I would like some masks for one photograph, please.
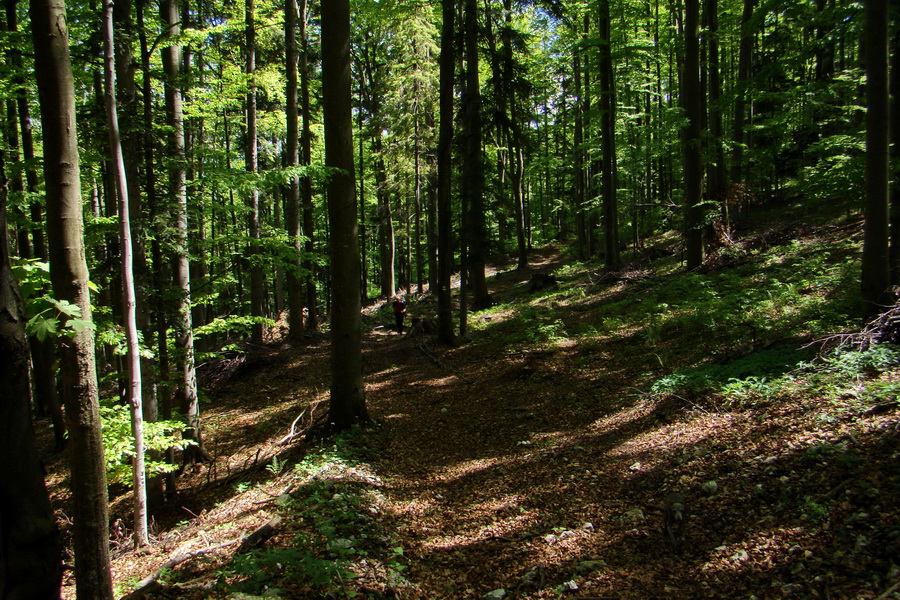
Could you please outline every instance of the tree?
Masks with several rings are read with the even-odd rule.
[[[11,270],[7,233],[6,210],[7,184],[1,156],[0,158],[0,354],[4,357],[0,364],[0,385],[4,391],[0,396],[0,458],[5,466],[4,476],[0,480],[0,598],[40,600],[55,600],[59,598],[62,571],[60,539],[43,476],[43,469],[35,443],[29,404],[29,349],[25,333],[26,316],[21,295]]]
[[[165,36],[170,43],[161,51],[166,78],[165,87],[166,117],[171,130],[169,141],[169,188],[174,201],[172,209],[176,229],[177,247],[174,259],[175,280],[180,292],[176,332],[176,338],[181,368],[181,402],[188,425],[183,436],[197,444],[187,449],[185,459],[190,462],[208,459],[208,455],[203,448],[195,367],[191,305],[190,268],[188,253],[188,219],[186,159],[184,121],[180,78],[181,66],[181,46],[175,41],[180,34],[180,18],[177,0],[164,0],[160,7]]]
[[[357,212],[355,188],[351,106],[350,53],[350,19],[349,0],[328,0],[322,3],[322,64],[325,139],[325,166],[331,170],[327,188],[328,205],[331,228],[331,276],[332,280],[331,351],[332,380],[329,418],[334,427],[340,430],[368,420],[362,375],[360,280],[360,264],[357,233]]]
[[[438,179],[437,183],[438,257],[438,319],[439,337],[445,343],[451,344],[455,342],[452,319],[451,292],[451,278],[453,263],[453,256],[451,240],[452,220],[451,207],[453,120],[454,111],[453,98],[455,63],[454,39],[455,31],[455,0],[441,0],[443,20],[441,36],[439,100],[439,136],[437,154]]]
[[[702,223],[703,212],[701,202],[703,178],[703,168],[701,152],[702,108],[703,92],[700,82],[699,16],[700,11],[699,0],[685,0],[684,6],[685,54],[682,81],[682,103],[687,121],[683,133],[683,160],[685,193],[684,204],[684,231],[687,269],[694,269],[702,263],[704,253]]]
[[[136,314],[136,299],[133,269],[132,239],[129,212],[129,192],[119,131],[116,96],[115,58],[113,34],[113,0],[104,0],[103,18],[105,94],[110,152],[115,179],[119,213],[119,240],[121,255],[124,312],[123,316],[127,350],[127,394],[131,409],[131,421],[134,440],[133,471],[133,521],[135,547],[149,545],[142,403],[141,361]]]
[[[889,128],[888,42],[889,0],[868,0],[865,5],[866,53],[866,195],[861,287],[863,300],[863,315],[868,319],[884,310],[885,295],[890,283],[889,234]]]
[[[617,165],[615,136],[616,120],[615,75],[612,53],[611,21],[609,11],[609,0],[599,0],[600,67],[600,106],[601,116],[603,199],[605,265],[609,270],[620,267],[618,221],[617,186]]]
[[[484,199],[482,132],[482,122],[481,113],[482,107],[479,72],[478,18],[477,0],[466,0],[464,29],[465,35],[466,83],[463,105],[465,124],[465,150],[463,161],[464,194],[468,194],[468,227],[466,233],[466,239],[469,247],[468,262],[473,299],[472,308],[476,311],[488,308],[493,304],[488,291],[485,275],[485,267],[488,245]]]
[[[256,83],[256,33],[254,0],[245,0],[245,72],[249,80],[249,86],[246,99],[246,119],[245,168],[251,176],[257,175],[258,169],[257,86]],[[252,340],[259,345],[263,342],[264,292],[264,285],[259,243],[260,239],[260,202],[259,185],[254,183],[251,187],[248,203],[248,213],[250,242],[248,252],[250,260],[250,272],[251,314],[258,319],[252,327]]]
[[[285,225],[294,255],[287,274],[288,286],[288,296],[289,336],[295,340],[304,334],[303,311],[303,290],[301,274],[301,253],[302,249],[300,219],[300,178],[295,174],[291,174],[285,205]],[[298,114],[298,67],[297,36],[298,6],[296,0],[286,0],[284,11],[286,82],[286,122],[287,126],[286,145],[286,165],[289,169],[299,167],[300,157]],[[305,20],[305,14],[301,14],[300,18]]]
[[[65,5],[61,0],[31,0],[30,7],[35,54],[35,74],[38,87],[43,138],[48,242],[51,278],[56,299],[68,303],[70,313],[63,318],[63,327],[72,331],[71,336],[61,340],[60,357],[61,394],[66,413],[70,438],[72,492],[74,500],[74,535],[76,591],[79,597],[101,600],[111,600],[113,596],[109,564],[107,487],[99,408],[87,266],[83,241],[83,231],[80,168],[75,115],[75,91],[69,55]]]

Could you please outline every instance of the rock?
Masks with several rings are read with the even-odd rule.
[[[506,597],[507,593],[505,589],[499,588],[485,594],[482,598],[482,600],[501,600]]]
[[[642,463],[640,462],[636,462],[629,466],[629,470],[633,472],[641,471],[642,467]]]
[[[595,528],[593,524],[589,522],[587,522],[582,525],[581,529],[587,532],[593,532]]]
[[[556,588],[556,591],[561,594],[569,592],[573,592],[579,590],[579,586],[574,580],[570,580],[565,582]]]
[[[329,552],[337,552],[343,550],[347,550],[351,549],[355,545],[353,541],[349,539],[343,538],[339,538],[330,541],[327,543],[326,548]]]

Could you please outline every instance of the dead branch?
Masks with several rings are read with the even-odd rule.
[[[214,552],[226,547],[239,543],[246,538],[238,538],[212,546],[209,546],[196,551],[188,552],[176,551],[171,557],[152,573],[138,583],[135,590],[124,596],[119,600],[137,600],[149,597],[155,592],[160,590],[163,586],[158,581],[159,577],[166,571],[194,558]]]
[[[291,441],[295,436],[295,429],[298,422],[306,413],[306,408],[296,417],[291,426],[290,431],[287,435],[277,442],[276,441],[276,446],[281,446],[285,445]]]
[[[269,539],[274,536],[278,528],[282,521],[282,517],[276,516],[247,536],[245,537],[236,551],[236,554],[242,554],[261,546]]]

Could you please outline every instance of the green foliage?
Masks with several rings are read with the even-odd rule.
[[[38,260],[19,260],[13,267],[13,273],[17,280],[24,299],[27,318],[26,330],[29,335],[33,335],[42,341],[48,338],[62,335],[71,337],[85,330],[94,328],[93,322],[81,318],[81,307],[64,300],[56,300],[50,291],[49,264]]]
[[[131,486],[133,479],[132,458],[134,454],[134,439],[132,432],[130,410],[127,406],[104,401],[101,405],[100,412],[105,453],[108,482]],[[144,444],[147,452],[157,451],[161,454],[169,448],[183,449],[192,444],[191,440],[182,440],[177,432],[183,427],[183,422],[171,421],[144,422]],[[147,474],[160,474],[174,471],[178,466],[151,459],[151,453],[144,457]]]

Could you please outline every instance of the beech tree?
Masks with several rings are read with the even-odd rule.
[[[22,297],[11,269],[6,216],[7,180],[2,157],[0,157],[0,356],[0,384],[4,392],[0,396],[0,458],[5,466],[4,477],[0,478],[0,591],[0,598],[44,600],[55,600],[59,598],[62,574],[61,543],[43,476],[43,467],[38,455],[31,419],[29,397],[29,349],[25,333],[26,316]]]
[[[350,17],[349,0],[326,0],[322,5],[322,38],[325,145],[325,166],[331,170],[327,187],[329,213],[331,228],[331,272],[332,284],[331,349],[332,379],[329,418],[335,428],[343,429],[368,420],[362,374],[360,276],[360,264],[357,231],[357,209],[355,191],[351,106],[350,50]]]
[[[35,74],[38,87],[43,139],[48,243],[51,279],[56,300],[68,302],[69,312],[63,315],[63,329],[71,329],[71,335],[60,339],[60,364],[61,394],[68,421],[71,485],[74,500],[73,509],[76,588],[79,597],[108,600],[113,598],[108,540],[108,497],[99,408],[87,266],[84,247],[80,168],[75,115],[75,91],[69,55],[65,5],[61,0],[31,0],[30,8],[35,54]]]

